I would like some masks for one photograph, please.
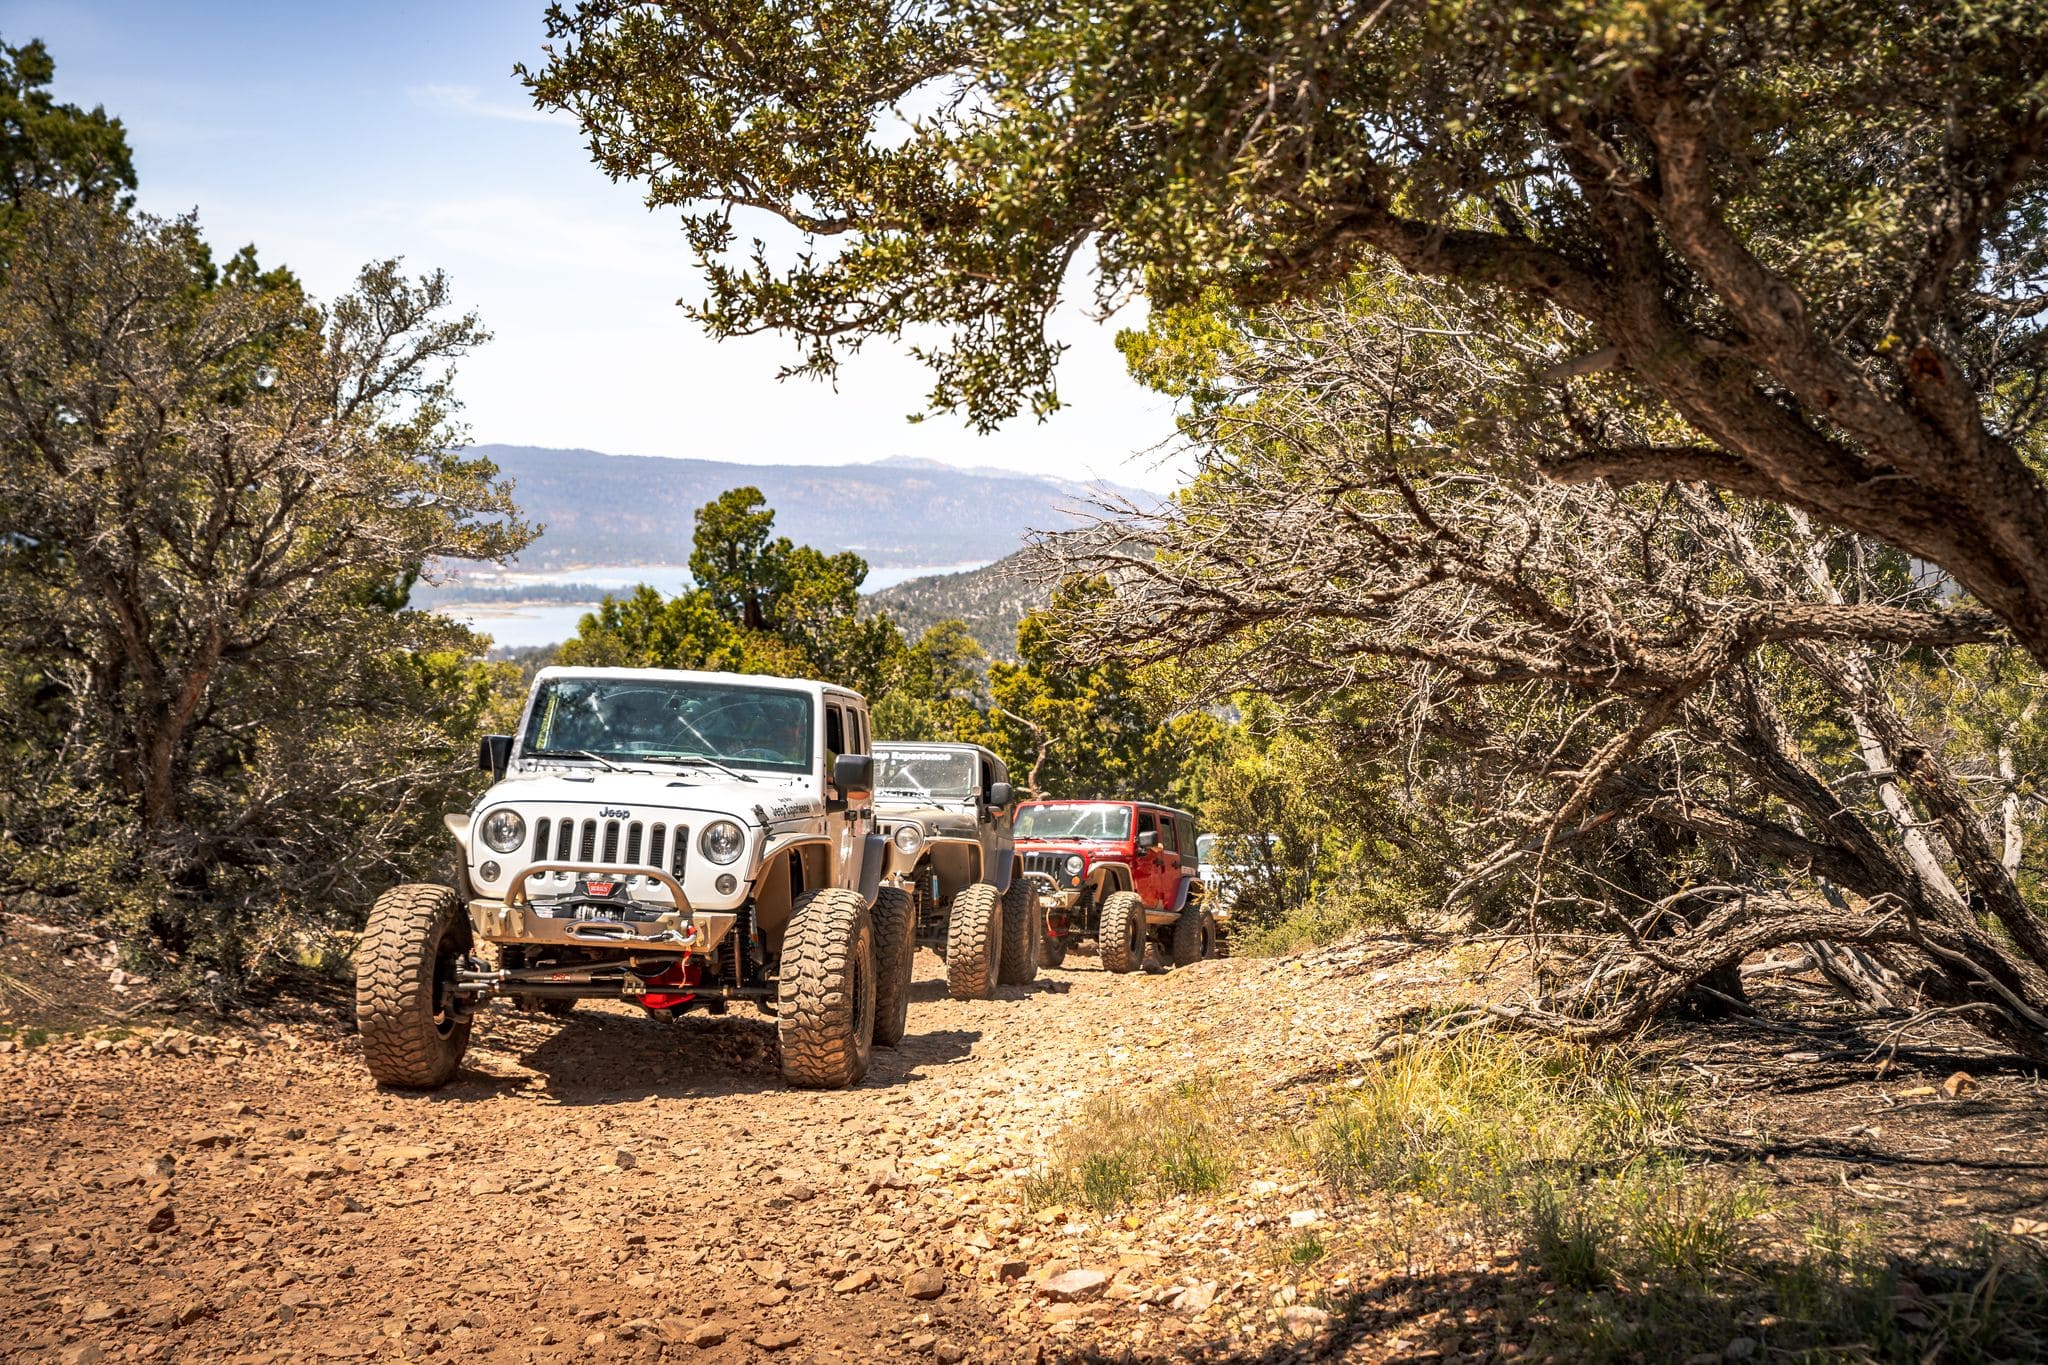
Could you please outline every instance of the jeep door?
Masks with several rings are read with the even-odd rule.
[[[1172,843],[1172,823],[1169,817],[1149,809],[1140,808],[1137,813],[1136,835],[1140,838],[1149,833],[1156,836],[1152,848],[1136,848],[1133,861],[1133,875],[1136,890],[1147,905],[1154,908],[1169,906],[1174,896],[1178,878],[1178,859]]]
[[[855,805],[834,789],[828,792],[826,830],[830,848],[830,885],[856,889],[860,885],[865,836],[872,830],[873,816],[871,800]],[[828,694],[824,700],[825,755],[824,772],[828,790],[836,758],[842,754],[865,754],[870,752],[866,715],[859,708]]]

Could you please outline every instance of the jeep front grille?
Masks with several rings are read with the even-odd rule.
[[[633,822],[542,818],[537,821],[532,846],[533,862],[581,862],[626,867],[643,866],[666,869],[679,880],[685,869],[688,840],[687,827]]]
[[[1022,856],[1024,870],[1058,877],[1062,875],[1064,864],[1069,854],[1057,852],[1024,852]]]

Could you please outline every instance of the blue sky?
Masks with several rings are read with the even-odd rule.
[[[539,58],[542,0],[423,0],[418,3],[177,3],[173,0],[0,1],[0,36],[13,43],[43,37],[57,62],[57,95],[122,117],[135,150],[142,208],[163,214],[198,209],[207,236],[221,252],[254,241],[266,262],[288,264],[321,296],[341,291],[365,261],[398,254],[414,269],[446,269],[462,306],[479,311],[497,339],[464,365],[460,386],[474,439],[744,461],[836,463],[905,455],[1160,487],[1174,480],[1153,448],[1172,433],[1170,405],[1129,381],[1107,329],[1073,310],[1058,319],[1058,334],[1072,346],[1059,376],[1069,408],[1042,425],[1024,418],[992,437],[977,437],[951,417],[908,425],[927,383],[925,370],[900,352],[873,345],[844,370],[837,388],[773,378],[794,347],[775,337],[713,344],[674,305],[700,291],[673,215],[650,215],[632,185],[612,185],[589,163],[572,123],[534,112],[510,74],[514,62]]]

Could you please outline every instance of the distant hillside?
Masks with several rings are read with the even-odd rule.
[[[1015,660],[1016,626],[1027,611],[1047,604],[1050,590],[1032,581],[1026,570],[1030,549],[1022,549],[979,569],[913,579],[865,597],[862,604],[869,610],[888,613],[913,642],[934,623],[949,618],[963,619],[978,642],[994,657]]]
[[[877,568],[991,560],[1015,550],[1028,530],[1062,529],[1076,524],[1075,510],[1103,490],[1094,485],[986,469],[960,470],[925,460],[902,459],[847,466],[760,465],[499,445],[473,447],[516,481],[515,497],[526,517],[545,526],[542,536],[519,557],[519,569],[543,570],[592,565],[680,563],[688,558],[695,510],[731,487],[756,485],[776,512],[776,532],[827,551],[855,550]],[[1108,489],[1138,499],[1145,494]]]

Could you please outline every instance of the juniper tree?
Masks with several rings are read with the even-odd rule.
[[[2035,658],[2048,662],[2048,494],[2025,452],[2045,410],[2048,225],[2048,8],[2027,0],[1901,6],[1872,0],[1358,0],[856,0],[824,7],[781,0],[586,0],[549,7],[547,61],[526,75],[537,104],[575,114],[604,173],[643,185],[650,207],[678,210],[709,284],[694,313],[717,335],[784,332],[802,346],[792,370],[826,376],[867,339],[913,336],[935,375],[930,400],[981,427],[1058,405],[1048,320],[1065,292],[1182,305],[1214,287],[1242,306],[1310,294],[1357,271],[1392,266],[1459,285],[1500,315],[1555,305],[1560,333],[1508,381],[1559,386],[1592,410],[1577,433],[1527,472],[1575,481],[1695,480],[1807,510],[1938,563],[2006,621]],[[1612,406],[1658,413],[1658,439],[1643,443],[1603,415]]]

